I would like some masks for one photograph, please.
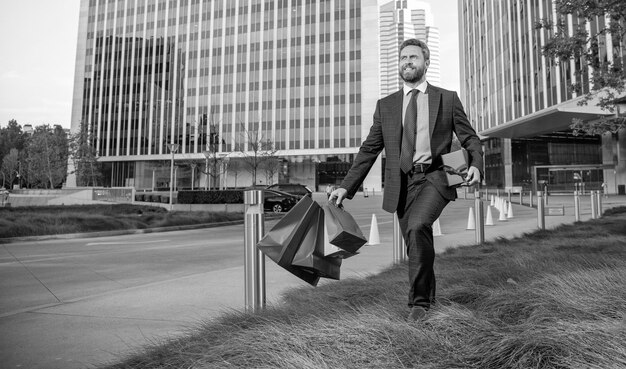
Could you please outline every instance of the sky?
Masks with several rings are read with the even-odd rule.
[[[4,128],[10,119],[15,119],[21,125],[30,124],[37,126],[42,124],[59,125],[70,128],[80,0],[0,0],[0,105],[0,126]],[[444,88],[459,91],[459,62],[458,41],[457,0],[421,0],[431,4],[434,21],[440,32],[441,84]]]

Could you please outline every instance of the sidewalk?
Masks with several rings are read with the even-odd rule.
[[[67,301],[7,317],[0,317],[1,347],[3,367],[54,368],[84,368],[114,362],[147,345],[157,344],[163,340],[185,334],[203,322],[227,312],[244,308],[243,265],[234,267],[169,279]],[[377,245],[365,245],[358,256],[345,260],[341,269],[342,279],[357,278],[377,273],[392,265],[392,215],[381,210],[382,195],[365,197],[360,194],[354,200],[346,201],[345,207],[355,217],[367,238],[370,233],[372,213],[376,215],[381,244]],[[475,244],[475,230],[466,230],[469,207],[475,203],[472,199],[460,199],[448,205],[440,219],[442,235],[435,237],[436,251],[441,252],[448,248]],[[537,229],[537,209],[513,204],[514,218],[503,222],[497,222],[497,212],[493,212],[495,226],[485,227],[485,240],[519,236]],[[312,288],[267,259],[266,264],[267,299],[269,304],[278,304],[282,293],[291,288]],[[546,217],[546,229],[574,221],[572,196],[554,196],[549,198],[549,204],[564,204],[566,216]],[[603,209],[626,204],[626,196],[606,198]],[[582,221],[590,218],[589,199],[582,198]],[[325,194],[315,193],[314,200],[325,201]],[[322,280],[322,284],[341,283],[333,280]],[[274,221],[266,221],[267,230]]]

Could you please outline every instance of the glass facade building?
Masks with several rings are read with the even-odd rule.
[[[174,156],[177,166],[176,186],[181,187],[203,187],[209,178],[196,168],[203,167],[209,150],[229,164],[229,169],[221,174],[220,185],[230,187],[242,187],[252,184],[250,175],[237,163],[254,150],[250,137],[252,132],[264,142],[271,142],[282,164],[278,173],[257,177],[257,184],[276,182],[298,182],[314,188],[322,185],[320,180],[338,182],[347,166],[369,130],[376,101],[381,95],[379,74],[389,66],[380,61],[379,22],[381,8],[376,0],[83,0],[81,4],[72,123],[72,130],[87,129],[105,169],[105,186],[130,186],[143,189],[169,186],[169,143],[179,147]],[[366,182],[372,188],[381,189],[380,171],[375,168]]]
[[[535,190],[547,184],[551,190],[573,191],[577,180],[573,173],[579,173],[590,189],[600,189],[602,182],[606,182],[611,192],[615,192],[619,183],[626,183],[626,153],[624,147],[625,135],[574,136],[569,128],[573,118],[588,120],[611,113],[600,110],[592,101],[585,107],[577,103],[593,87],[590,82],[591,70],[585,69],[585,61],[581,59],[560,63],[543,55],[542,50],[553,31],[534,27],[538,21],[545,19],[553,22],[562,21],[572,33],[579,24],[592,33],[606,26],[608,20],[600,16],[591,22],[570,16],[558,16],[553,0],[460,0],[459,5],[459,25],[461,80],[461,94],[469,119],[479,134],[485,136],[485,172],[487,185],[501,187],[520,186]],[[601,39],[598,57],[606,62],[612,62],[614,44],[608,34]],[[575,84],[579,86],[578,92],[569,87]],[[625,51],[620,54],[623,62],[626,58]]]

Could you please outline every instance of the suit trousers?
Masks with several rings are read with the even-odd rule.
[[[409,282],[410,286],[408,302],[409,307],[418,306],[428,309],[435,300],[436,288],[436,281],[433,267],[435,256],[432,225],[442,212],[449,201],[442,196],[433,184],[428,181],[423,173],[416,173],[411,175],[403,175],[402,191],[397,211],[400,227],[406,244],[409,263]]]

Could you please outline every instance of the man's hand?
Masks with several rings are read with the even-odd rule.
[[[479,169],[473,166],[472,166],[468,169],[468,173],[466,179],[467,185],[470,186],[475,184],[479,182],[481,177]]]
[[[347,190],[343,188],[339,187],[331,192],[328,201],[336,206],[340,206],[344,198],[346,198],[347,194]]]

